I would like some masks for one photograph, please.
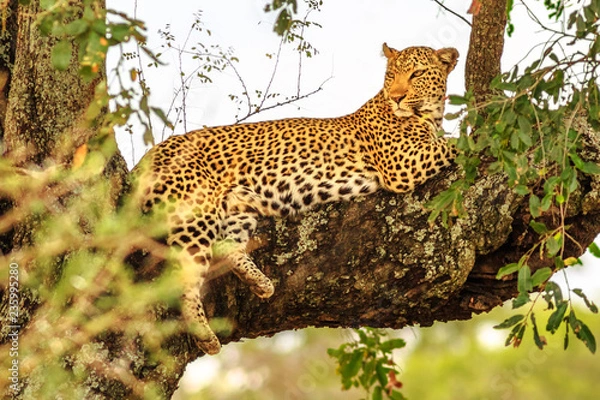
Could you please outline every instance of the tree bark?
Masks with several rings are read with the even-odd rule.
[[[474,0],[474,3],[479,3],[481,7],[472,7],[473,19],[465,70],[465,85],[467,91],[472,90],[477,102],[483,102],[491,92],[490,85],[492,79],[501,74],[501,58],[503,53],[504,35],[507,19],[506,12],[507,0]]]
[[[0,99],[0,150],[3,162],[0,171],[0,220],[14,218],[27,212],[22,210],[20,202],[26,203],[34,194],[26,192],[15,194],[10,198],[2,198],[15,173],[30,176],[32,182],[48,168],[69,169],[76,148],[96,137],[96,130],[83,118],[86,110],[93,98],[96,85],[104,78],[102,74],[92,82],[83,81],[78,72],[78,46],[73,42],[73,55],[67,71],[56,71],[51,62],[52,46],[57,42],[56,38],[42,36],[36,22],[41,10],[38,1],[31,1],[29,5],[20,5],[18,0],[3,1],[2,17],[6,16],[6,29],[0,36]],[[8,228],[4,224],[0,230],[0,257],[3,261],[2,272],[6,271],[9,263],[15,261],[13,255],[21,249],[36,248],[36,235],[40,236],[40,221],[51,213],[68,213],[69,198],[76,197],[86,190],[85,185],[73,185],[72,189],[58,194],[54,192],[55,186],[45,188],[46,209],[29,214]],[[2,276],[0,280],[0,344],[2,351],[0,363],[4,372],[8,369],[11,336],[14,326],[20,326],[20,336],[26,338],[29,331],[36,322],[45,322],[44,317],[34,315],[40,304],[38,290],[19,289],[18,325],[10,321],[9,305],[8,274]],[[120,154],[115,153],[106,164],[102,178],[108,181],[112,189],[108,196],[94,200],[108,212],[114,211],[125,184],[128,172],[125,161]],[[9,398],[23,397],[29,383],[28,377],[21,378],[19,395],[6,387],[8,383],[3,372],[0,384],[0,395]],[[60,276],[65,261],[65,257],[57,257],[53,262],[50,275],[44,283],[51,291],[52,285]],[[22,266],[21,277],[29,270],[40,267],[34,261]],[[97,7],[103,7],[103,1],[97,1]],[[104,144],[112,139],[103,137]],[[7,169],[8,161],[12,168]],[[22,349],[20,354],[28,353]]]
[[[295,220],[264,219],[260,224],[252,256],[274,282],[276,291],[272,299],[260,300],[232,274],[222,274],[217,270],[207,289],[204,301],[209,317],[228,328],[218,332],[223,343],[309,326],[326,327],[354,327],[363,326],[401,328],[408,325],[428,326],[437,321],[470,319],[474,314],[488,311],[517,294],[515,276],[496,281],[496,272],[507,263],[516,261],[538,238],[528,227],[528,199],[516,195],[501,175],[482,175],[465,195],[466,218],[453,219],[447,228],[438,221],[429,226],[424,204],[458,177],[457,169],[449,168],[412,193],[400,195],[382,191],[359,201],[323,206]],[[77,134],[57,151],[61,136],[78,126],[79,117],[91,99],[92,87],[77,79],[75,66],[62,74],[52,70],[48,57],[52,40],[40,37],[32,23],[38,10],[32,6],[19,6],[17,14],[19,23],[14,67],[12,71],[6,127],[6,141],[16,162],[27,161],[45,165],[50,159],[67,164],[74,150],[94,135],[93,131],[75,128]],[[151,389],[160,398],[170,398],[187,364],[202,354],[186,334],[177,335],[162,346],[170,354],[172,363],[157,363],[146,343],[126,337],[116,328],[85,344],[87,354],[98,362],[89,361],[89,378],[83,391],[90,399],[140,398]],[[581,190],[571,200],[573,205],[569,210],[570,233],[580,244],[569,243],[566,256],[578,257],[600,231],[600,176],[581,176]],[[467,62],[468,85],[485,95],[492,75],[499,71],[499,54],[485,70],[478,62],[502,49],[502,34],[491,33],[474,21],[474,32]],[[580,154],[585,161],[600,162],[600,135],[583,124],[578,129],[583,135],[585,145]],[[27,291],[22,296],[24,334],[42,329],[28,319],[36,321],[37,297]],[[123,168],[108,169],[115,194],[122,191]],[[180,317],[175,309],[159,312],[158,324]],[[7,354],[7,331],[0,330],[1,354]],[[25,244],[15,236],[11,236],[9,250]],[[553,265],[551,260],[539,259],[531,268]],[[17,397],[25,398],[28,384],[36,384],[26,380]],[[152,279],[152,274],[141,268],[139,278]],[[6,301],[4,297],[0,307],[0,319],[5,317]],[[117,195],[101,200],[113,207]],[[486,5],[494,2],[485,2],[480,18],[487,18]],[[59,260],[54,268],[58,276],[62,267]]]

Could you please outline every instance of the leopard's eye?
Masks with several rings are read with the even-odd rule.
[[[425,73],[425,69],[420,69],[416,70],[411,74],[410,79],[416,78],[421,76]]]

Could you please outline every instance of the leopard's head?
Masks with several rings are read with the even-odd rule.
[[[459,54],[455,48],[445,48],[437,50],[426,47],[410,47],[400,51],[390,48],[384,43],[383,51],[388,60],[383,92],[386,99],[390,105],[393,113],[399,117],[405,117],[416,115],[429,117],[440,124],[443,117],[447,77],[456,65]]]

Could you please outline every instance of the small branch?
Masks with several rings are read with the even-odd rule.
[[[299,100],[306,98],[315,94],[322,90],[325,83],[331,79],[331,77],[329,77],[319,85],[320,86],[316,89],[303,95],[294,97],[282,102],[279,102],[270,106],[268,106],[252,112],[242,118],[237,120],[236,124],[244,121],[252,116],[257,114],[260,112],[266,111],[274,108],[286,105],[291,104]]]
[[[228,64],[233,70],[243,88],[243,93],[245,96],[247,100],[248,110],[247,116],[252,114],[252,103],[248,89],[244,81],[239,72],[230,59],[227,58],[226,60]]]
[[[283,46],[284,41],[286,40],[286,36],[282,36],[278,48],[276,56],[275,63],[270,79],[264,92],[260,103],[257,108],[258,110],[262,110],[268,95],[278,69],[278,67],[281,55],[281,51]]]
[[[144,72],[144,68],[141,60],[141,56],[142,52],[141,50],[139,41],[135,40],[138,57],[138,64],[139,78],[140,86],[142,90],[142,96],[146,97],[150,94],[147,86]],[[138,0],[134,0],[134,11],[133,18],[137,19],[138,4]],[[152,124],[152,119],[148,115],[148,127],[152,133],[154,130]],[[132,146],[132,160],[135,164],[135,148],[136,147]]]
[[[439,0],[432,0],[439,6],[443,9],[462,20],[464,22],[470,26],[472,26],[472,24],[465,18],[456,12],[447,7]]]
[[[190,28],[188,32],[187,36],[181,49],[178,49],[179,72],[181,85],[182,101],[182,108],[184,131],[187,132],[187,106],[186,97],[187,99],[186,83],[187,79],[184,79],[183,63],[182,56],[184,53],[183,49],[185,49],[193,31],[196,24],[193,24]]]

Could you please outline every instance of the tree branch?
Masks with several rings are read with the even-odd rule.
[[[258,299],[234,274],[217,273],[208,286],[204,303],[211,320],[230,328],[219,333],[222,343],[261,336],[270,336],[281,331],[308,327],[353,327],[364,326],[398,328],[414,325],[428,326],[437,321],[466,320],[479,313],[489,311],[517,294],[516,276],[512,275],[502,280],[496,280],[497,271],[508,263],[517,261],[539,237],[529,226],[528,199],[515,194],[502,175],[481,176],[465,195],[464,204],[467,217],[453,221],[446,229],[439,222],[429,227],[424,203],[459,177],[456,169],[448,169],[410,194],[400,195],[381,191],[361,201],[325,205],[296,220],[265,219],[260,224],[252,257],[274,282],[276,290],[272,298],[265,300]],[[571,234],[580,244],[569,243],[564,257],[578,257],[600,231],[600,176],[585,176],[579,181],[582,189],[568,218]],[[600,162],[600,134],[584,127],[586,146],[582,153],[589,161]],[[203,354],[189,342],[188,336],[181,336],[173,344],[175,353],[190,360]],[[545,266],[553,266],[552,259],[538,259],[531,262],[532,271]],[[551,226],[552,215],[546,215],[545,222]],[[171,311],[168,318],[180,318]]]
[[[451,9],[446,6],[439,0],[433,0],[438,6],[455,16],[457,17],[470,26],[472,26],[472,25],[467,19]]]
[[[465,68],[465,90],[472,90],[478,102],[483,102],[490,92],[490,84],[493,78],[501,74],[501,66],[500,62],[503,51],[504,41],[504,33],[507,19],[506,14],[506,0],[481,2],[479,12],[473,15],[473,22]]]

